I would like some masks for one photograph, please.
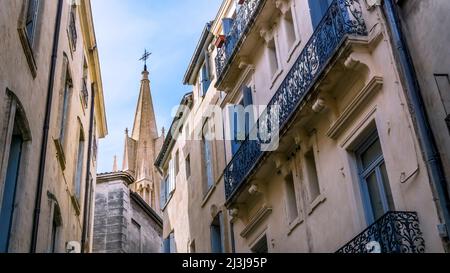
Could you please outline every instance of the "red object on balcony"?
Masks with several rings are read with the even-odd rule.
[[[240,5],[241,5],[246,1],[244,0],[239,0],[238,3]]]
[[[221,48],[225,42],[225,35],[219,35],[219,37],[217,39],[215,44],[217,48]]]

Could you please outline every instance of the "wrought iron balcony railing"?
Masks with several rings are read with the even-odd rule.
[[[293,66],[269,103],[267,109],[266,113],[270,113],[275,109],[279,109],[277,124],[271,124],[271,115],[265,114],[261,115],[258,120],[256,125],[250,135],[259,135],[254,132],[266,127],[269,131],[273,128],[283,128],[294,113],[295,113],[315,82],[322,73],[324,69],[349,35],[367,35],[367,31],[365,23],[363,19],[361,5],[359,0],[334,0]],[[248,138],[242,144],[225,170],[224,174],[225,180],[225,190],[227,201],[232,198],[260,161],[264,153],[261,149],[262,141]]]
[[[219,79],[221,79],[223,75],[222,75],[227,64],[230,62],[231,58],[244,37],[251,27],[258,13],[261,9],[266,0],[247,0],[242,4],[240,5],[230,31],[227,35],[224,45],[218,49],[216,60],[216,71]]]
[[[422,236],[422,234],[417,213],[413,212],[389,212],[384,216],[356,237],[343,247],[336,252],[339,253],[425,253],[425,242]]]

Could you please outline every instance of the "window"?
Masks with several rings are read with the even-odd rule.
[[[69,115],[70,98],[72,89],[72,82],[69,69],[67,56],[64,56],[64,64],[65,74],[63,84],[63,88],[61,96],[60,113],[60,125],[59,140],[62,147],[64,147],[65,140],[65,136],[67,128],[66,128],[68,124],[67,122]]]
[[[211,252],[214,253],[223,253],[225,252],[224,248],[224,244],[223,223],[223,214],[219,213],[215,218],[212,223],[211,226]]]
[[[209,57],[209,53],[205,52],[205,61],[201,68],[200,79],[200,87],[202,96],[205,96],[209,88],[211,83]]]
[[[83,173],[82,175],[83,170],[84,154],[84,143],[85,145],[84,135],[82,129],[80,129],[79,136],[78,149],[76,161],[77,162],[75,172],[75,195],[78,201],[80,201],[81,195],[81,189],[82,181]]]
[[[249,134],[254,121],[253,113],[252,109],[248,108],[248,107],[253,105],[252,91],[251,87],[243,86],[242,91],[243,98],[240,103],[237,107],[235,106],[231,108],[231,120],[230,118],[232,133],[231,140],[232,154],[235,155],[244,141],[245,141]],[[243,106],[244,112],[241,111]]]
[[[309,200],[311,203],[315,201],[320,195],[320,188],[317,170],[316,162],[313,149],[312,149],[306,153],[304,157],[307,177],[309,189]]]
[[[38,0],[29,0],[28,3],[27,14],[25,24],[25,28],[26,36],[28,40],[30,46],[32,46],[34,42],[36,34],[36,28],[39,11],[40,1]]]
[[[164,253],[176,253],[176,246],[174,236],[174,232],[173,232],[164,240],[163,245],[164,249]]]
[[[383,155],[380,141],[377,133],[373,133],[361,146],[356,152],[360,173],[360,177],[362,185],[363,198],[367,219],[370,224],[381,218],[384,214],[395,209],[389,182],[386,166]]]
[[[175,172],[175,178],[179,173],[179,165],[180,167],[179,161],[180,163],[179,151],[177,151],[175,156],[175,160],[174,165],[175,163],[175,169],[174,174]]]
[[[324,16],[326,13],[333,0],[309,0],[309,4],[313,28],[316,29]]]
[[[12,126],[6,129],[6,135],[0,137],[4,138],[5,152],[8,152],[4,166],[5,169],[1,170],[5,176],[4,180],[0,184],[4,188],[0,188],[0,253],[4,253],[8,252],[11,233],[13,226],[13,222],[15,210],[21,203],[16,203],[16,193],[19,182],[20,171],[23,165],[24,151],[26,146],[26,142],[31,140],[26,116],[14,94],[7,89],[6,91],[9,108],[8,113],[1,117],[5,117],[7,124],[12,124]],[[9,144],[6,140],[10,140]]]
[[[4,185],[1,207],[0,216],[0,253],[4,253],[8,252],[9,240],[14,212],[17,185],[18,181],[18,176],[21,163],[21,159],[23,140],[22,136],[15,133],[12,137],[11,142],[9,146],[9,158],[7,168],[6,179]]]
[[[88,67],[86,61],[87,60],[84,60],[83,71],[82,85],[81,94],[81,99],[83,107],[86,109],[88,108],[89,93],[88,92]]]
[[[58,251],[59,239],[59,235],[62,222],[61,217],[60,209],[57,203],[53,204],[53,212],[51,229],[50,244],[50,253],[57,253]],[[54,202],[56,202],[57,201],[55,199]]]
[[[286,177],[285,178],[286,197],[288,220],[289,220],[289,224],[291,224],[298,218],[299,214],[298,209],[296,192],[295,188],[294,179],[292,172]]]
[[[275,43],[275,39],[272,39],[268,44],[268,54],[269,64],[272,76],[276,74],[277,73],[279,69],[279,65],[278,61],[276,44]]]
[[[69,18],[69,36],[71,44],[72,50],[74,51],[76,50],[77,38],[76,19],[76,5],[74,2],[71,7]]]
[[[206,192],[207,192],[214,186],[214,182],[212,164],[213,164],[212,159],[212,147],[211,142],[208,138],[207,140],[207,135],[209,131],[208,124],[208,122],[206,122],[203,129],[202,142],[202,146],[204,162],[204,176],[206,179]]]
[[[264,237],[257,242],[251,249],[252,253],[261,254],[268,253],[268,246],[267,237],[265,234]]]
[[[132,218],[131,225],[130,236],[129,241],[130,245],[129,248],[129,252],[132,253],[140,253],[142,252],[141,233],[141,225],[140,225],[133,219]]]
[[[186,174],[186,179],[189,179],[191,175],[191,165],[190,156],[189,154],[186,158],[185,162]]]
[[[167,176],[166,178],[162,180],[161,184],[160,199],[160,205],[161,209],[163,209],[168,201],[169,198],[168,189],[169,188],[168,183],[169,177]]]
[[[295,28],[293,13],[293,10],[291,9],[287,12],[286,13],[284,19],[285,23],[285,27],[287,42],[290,50],[294,45],[297,39],[297,36]]]

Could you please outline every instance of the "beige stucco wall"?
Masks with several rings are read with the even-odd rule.
[[[437,231],[439,221],[427,172],[421,153],[394,58],[380,7],[370,8],[361,0],[363,16],[369,32],[368,37],[351,37],[338,51],[335,58],[311,93],[310,97],[281,140],[279,149],[265,158],[257,172],[250,179],[235,201],[225,208],[223,170],[232,157],[230,141],[216,141],[214,153],[216,185],[206,198],[203,189],[201,141],[177,141],[171,153],[173,157],[177,150],[184,151],[179,155],[184,163],[185,150],[190,151],[192,175],[187,182],[182,173],[177,181],[177,188],[164,213],[164,238],[174,229],[178,252],[189,252],[189,243],[195,240],[195,252],[207,252],[211,251],[209,230],[212,220],[219,210],[223,210],[225,215],[225,251],[231,252],[231,236],[230,220],[233,224],[236,252],[249,252],[263,235],[267,236],[269,252],[335,252],[368,226],[364,211],[360,182],[354,152],[355,148],[369,130],[376,128],[381,143],[396,211],[417,211],[427,252],[443,252],[443,247]],[[253,88],[253,104],[262,106],[268,103],[285,78],[313,32],[307,0],[275,1],[269,1],[246,41],[241,47],[235,60],[237,70],[230,73],[221,85],[226,93],[217,93],[213,87],[202,101],[198,94],[198,85],[194,86],[194,106],[189,119],[190,129],[203,125],[202,112],[208,104],[220,105],[223,110],[225,132],[229,132],[227,106],[237,104],[243,96],[238,94],[243,83]],[[303,155],[311,146],[314,150],[321,194],[316,200],[309,200]],[[294,172],[295,189],[299,218],[290,225],[288,219],[284,178],[290,171]],[[294,11],[297,39],[292,48],[288,47],[282,14],[290,7]],[[280,70],[272,76],[267,58],[267,49],[264,37],[275,36]],[[232,1],[224,1],[212,26],[211,30],[215,36],[222,34],[221,20],[233,13]],[[325,110],[316,113],[310,108],[318,96],[326,98]],[[250,185],[257,185],[257,194],[249,194]],[[253,221],[256,216],[261,216],[259,221]],[[212,57],[218,52],[214,49]],[[179,168],[184,172],[184,165]]]
[[[77,7],[76,25],[78,36],[76,51],[72,52],[69,47],[68,27],[70,6],[68,1],[63,1],[62,25],[57,56],[55,79],[49,139],[46,161],[39,228],[37,252],[47,252],[49,248],[52,222],[51,208],[53,203],[47,196],[47,192],[54,194],[60,206],[63,224],[58,235],[58,252],[65,252],[65,244],[70,241],[81,241],[81,235],[88,148],[90,108],[84,109],[81,99],[84,56],[88,64],[88,84],[89,98],[92,98],[90,84],[96,82],[97,90],[101,88],[101,77],[99,73],[97,51],[89,51],[92,40],[92,23],[89,1],[81,1],[83,8]],[[7,1],[2,3],[0,10],[0,35],[2,39],[0,54],[1,63],[0,72],[0,107],[5,114],[8,110],[5,89],[11,90],[21,103],[28,122],[32,139],[25,144],[25,153],[21,161],[20,170],[10,244],[9,252],[28,252],[30,247],[32,223],[43,130],[54,29],[57,7],[57,2],[41,1],[36,40],[33,50],[37,67],[36,79],[32,76],[19,38],[18,27],[23,1]],[[63,171],[58,161],[56,149],[53,139],[57,139],[59,134],[58,109],[63,86],[62,77],[64,52],[67,54],[73,83],[67,122],[67,145],[64,149],[67,168]],[[80,215],[76,214],[71,198],[74,193],[74,182],[80,124],[84,133],[85,145],[82,177],[80,208]],[[106,130],[102,90],[98,90],[96,101],[96,140],[105,136]],[[4,114],[0,119],[1,137],[0,154],[4,155],[7,146],[6,135],[8,124]],[[91,162],[91,175],[95,186],[96,162],[93,158]],[[82,28],[80,21],[82,15],[89,25]],[[4,182],[4,172],[1,173],[0,190]],[[3,160],[0,170],[4,170],[6,165]],[[93,215],[91,207],[91,219]]]

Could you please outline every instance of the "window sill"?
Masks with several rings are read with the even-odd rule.
[[[303,217],[297,217],[296,219],[289,224],[287,236],[290,236],[297,227],[301,225],[304,221]]]
[[[29,68],[33,78],[36,78],[37,74],[37,67],[33,50],[28,40],[25,28],[19,28],[18,30],[21,43]]]
[[[54,139],[54,142],[57,153],[57,158],[59,163],[62,170],[63,172],[66,168],[66,162],[64,150],[62,146],[62,144],[60,140],[58,139]]]
[[[75,210],[76,214],[76,216],[80,216],[80,212],[81,212],[79,201],[77,197],[73,195],[71,197],[72,204]]]
[[[288,64],[291,60],[295,52],[300,45],[301,43],[301,39],[297,39],[293,44],[293,45],[290,50],[289,49],[287,62]]]
[[[203,208],[209,200],[212,195],[214,192],[216,188],[216,185],[212,185],[214,186],[211,186],[204,198],[201,204],[202,209]]]
[[[310,215],[314,212],[316,208],[318,208],[320,204],[324,203],[326,201],[326,197],[322,194],[321,194],[311,203],[308,209],[308,215]]]
[[[272,89],[274,86],[276,82],[280,76],[283,72],[283,69],[278,69],[278,71],[272,76],[270,89]]]

